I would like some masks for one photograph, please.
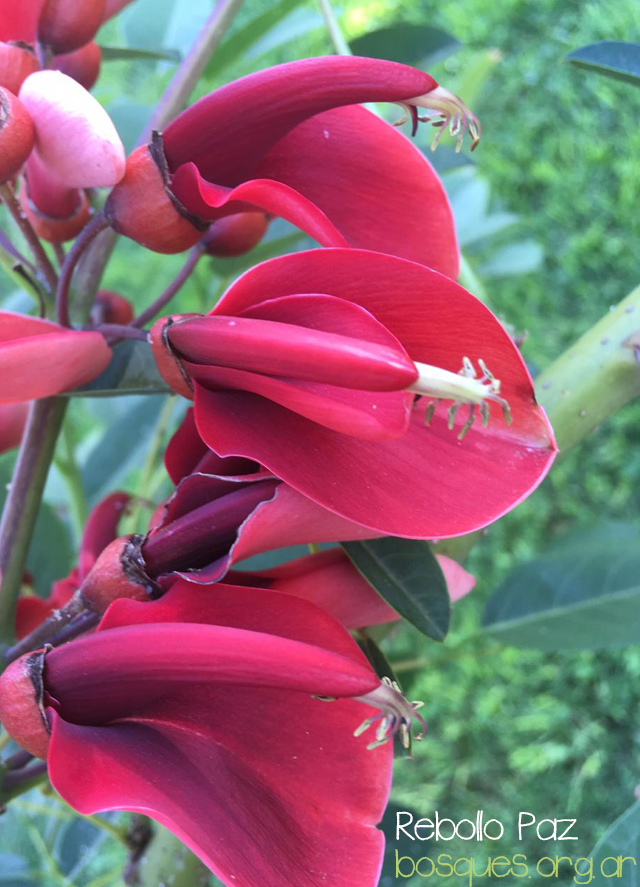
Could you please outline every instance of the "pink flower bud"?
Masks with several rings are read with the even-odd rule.
[[[101,48],[93,41],[73,52],[54,56],[51,65],[53,69],[61,71],[71,77],[88,90],[92,88],[99,76],[101,64]]]
[[[0,47],[0,86],[7,88],[13,93],[17,95],[24,80],[32,73],[38,70],[39,66],[33,50],[28,44],[19,42],[1,42]]]
[[[38,24],[38,39],[52,48],[55,53],[67,53],[80,48],[93,38],[102,22],[105,9],[105,0],[46,0]]]
[[[123,145],[111,120],[105,110],[83,87],[70,77],[58,71],[38,71],[28,77],[20,91],[20,98],[33,119],[36,132],[36,148],[43,163],[62,184],[75,188],[98,187],[111,187],[119,182],[125,171],[125,155]]]
[[[18,172],[29,156],[34,146],[35,131],[31,117],[20,100],[7,89],[0,87],[0,184],[4,184]]]
[[[101,323],[112,323],[126,325],[130,323],[134,317],[134,310],[130,301],[119,294],[108,290],[100,290],[96,298],[96,302],[94,307],[96,318],[94,322]]]
[[[20,193],[20,199],[23,210],[39,237],[51,243],[60,244],[76,237],[88,221],[91,213],[85,191],[61,185],[43,165],[36,152],[33,152],[28,161]]]
[[[228,257],[241,255],[253,249],[265,234],[268,226],[267,216],[263,213],[253,212],[247,212],[225,216],[213,223],[202,241],[204,248],[208,254],[215,256],[224,256]]]

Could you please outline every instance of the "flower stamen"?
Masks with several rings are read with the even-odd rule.
[[[366,747],[370,750],[386,744],[391,738],[398,734],[404,748],[409,749],[411,745],[411,730],[414,720],[423,728],[413,737],[418,741],[422,739],[427,728],[424,719],[415,712],[422,707],[423,702],[411,702],[407,700],[396,682],[387,677],[383,677],[379,687],[361,697],[355,697],[357,700],[380,709],[381,713],[368,718],[354,731],[354,736],[359,737],[374,724],[378,724],[375,733],[376,739]]]
[[[469,409],[469,414],[458,435],[458,439],[462,440],[474,423],[476,416],[476,408],[480,415],[483,427],[487,427],[490,417],[489,401],[500,405],[507,425],[511,423],[510,405],[500,394],[500,380],[496,379],[482,359],[477,360],[482,374],[480,378],[471,360],[465,356],[461,370],[456,374],[441,368],[419,363],[415,364],[419,377],[409,390],[415,392],[418,396],[416,400],[423,396],[434,398],[428,403],[425,414],[425,425],[429,425],[433,418],[437,404],[441,399],[454,401],[448,409],[448,429],[453,430],[459,408],[466,405]]]
[[[438,129],[431,146],[432,151],[436,149],[444,133],[448,130],[449,134],[456,139],[455,149],[458,153],[462,146],[465,134],[469,132],[472,141],[470,150],[473,151],[481,138],[481,126],[479,120],[460,98],[441,86],[439,86],[427,93],[400,103],[405,111],[404,117],[394,125],[401,125],[409,120],[409,113],[412,113],[414,125],[414,136],[417,121],[429,123]],[[413,115],[410,108],[424,108],[428,113],[422,116]]]

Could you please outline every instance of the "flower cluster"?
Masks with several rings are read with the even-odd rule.
[[[120,809],[146,813],[173,830],[228,886],[376,885],[384,850],[378,824],[389,793],[394,735],[405,745],[425,724],[393,680],[379,676],[356,642],[358,630],[400,618],[334,543],[388,536],[431,541],[478,530],[516,506],[542,481],[555,456],[554,438],[518,349],[496,316],[459,284],[456,235],[445,191],[432,166],[402,132],[363,107],[362,102],[396,102],[415,126],[424,121],[475,147],[481,131],[474,114],[429,75],[401,64],[357,57],[309,58],[260,71],[222,87],[191,106],[127,158],[109,117],[88,92],[99,69],[99,50],[92,41],[100,24],[126,4],[101,0],[25,0],[0,10],[0,176],[9,209],[18,178],[21,204],[34,237],[57,244],[80,235],[55,280],[59,323],[52,321],[45,298],[42,318],[0,311],[0,449],[31,446],[26,403],[85,385],[107,368],[119,338],[140,338],[169,389],[192,403],[166,449],[165,464],[174,489],[145,525],[125,534],[121,524],[132,499],[116,491],[96,506],[86,525],[75,569],[42,599],[33,596],[25,574],[15,620],[16,643],[0,681],[0,720],[26,753],[46,760],[52,786],[80,813]],[[253,248],[278,216],[310,235],[320,246],[255,265],[237,279],[207,315],[173,313],[142,329],[158,312],[156,302],[136,319],[126,298],[101,290],[81,328],[70,326],[67,289],[89,216],[87,188],[111,188],[97,221],[153,251],[235,256]],[[251,571],[247,557],[296,544],[312,544],[314,553],[265,571]],[[452,602],[469,592],[475,581],[458,563],[438,556]],[[359,735],[375,723],[370,743]]]

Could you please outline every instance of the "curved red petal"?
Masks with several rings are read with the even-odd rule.
[[[399,102],[429,93],[438,83],[427,74],[402,64],[378,59],[342,56],[328,56],[295,61],[258,71],[226,85],[201,99],[171,122],[163,132],[165,154],[171,171],[190,161],[195,163],[203,177],[220,185],[233,186],[252,175],[262,155],[291,130],[308,118],[335,107],[371,101]]]
[[[171,181],[171,191],[190,213],[206,220],[214,220],[226,215],[259,210],[284,218],[324,246],[344,247],[349,245],[327,216],[308,199],[291,188],[279,182],[266,179],[256,179],[245,182],[232,189],[217,185],[203,179],[194,163],[186,163],[179,167]]]
[[[429,162],[415,145],[397,129],[362,107],[350,106],[319,114],[302,123],[276,144],[260,163],[255,173],[256,177],[274,179],[289,185],[322,210],[352,247],[377,250],[422,263],[455,280],[459,271],[459,253],[452,212],[443,185]]]

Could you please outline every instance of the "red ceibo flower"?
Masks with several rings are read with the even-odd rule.
[[[391,783],[392,736],[397,730],[406,743],[416,708],[389,684],[381,682],[342,625],[314,603],[290,595],[262,589],[217,585],[215,591],[179,582],[163,599],[147,603],[119,600],[112,605],[95,633],[45,653],[30,654],[12,664],[0,679],[0,718],[18,743],[47,760],[52,785],[70,805],[83,814],[122,809],[146,813],[174,831],[227,885],[277,887],[330,884],[334,887],[374,887],[379,876],[385,839],[374,827],[382,816]],[[375,721],[378,725],[369,749],[358,735]],[[329,705],[315,696],[334,698]]]
[[[207,223],[231,214],[258,210],[287,219],[325,246],[351,246],[382,250],[429,265],[454,278],[458,274],[458,252],[450,207],[440,181],[424,156],[399,131],[355,103],[371,101],[394,102],[407,107],[416,122],[419,107],[433,111],[442,133],[448,126],[461,137],[468,127],[474,139],[479,138],[479,123],[462,103],[427,74],[398,63],[368,58],[330,56],[296,61],[260,71],[221,87],[178,116],[151,145],[139,148],[128,158],[126,176],[110,196],[106,209],[116,230],[159,252],[179,252],[198,242]]]
[[[515,506],[541,482],[556,453],[552,431],[542,409],[536,403],[532,383],[520,353],[500,323],[482,303],[453,281],[423,266],[383,254],[356,250],[324,249],[284,256],[254,267],[234,283],[209,315],[158,320],[151,336],[160,371],[175,390],[195,399],[195,418],[201,438],[217,455],[254,459],[292,487],[336,514],[376,532],[415,538],[436,538],[466,533],[490,523]]]
[[[86,383],[97,376],[105,369],[111,358],[111,351],[101,334],[95,332],[68,330],[50,321],[0,310],[0,404],[16,403],[54,395]]]

